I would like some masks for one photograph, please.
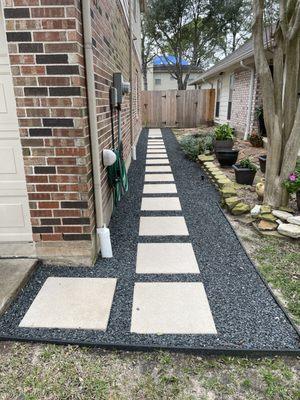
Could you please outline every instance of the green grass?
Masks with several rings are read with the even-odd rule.
[[[266,399],[279,400],[298,399],[300,395],[299,360],[279,357],[258,359],[223,357],[203,357],[162,352],[145,353],[112,352],[69,346],[14,344],[5,349],[2,344],[0,348],[0,399],[10,400],[19,399],[29,400],[84,399],[117,400],[158,400],[239,399],[252,400]]]
[[[263,275],[272,287],[279,290],[285,303],[287,308],[294,319],[296,323],[300,324],[300,245],[296,242],[290,242],[285,240],[273,238],[263,238],[260,243],[260,246],[258,247],[253,255]]]

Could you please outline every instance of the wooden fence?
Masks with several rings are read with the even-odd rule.
[[[141,96],[142,114],[142,118],[143,126],[148,127],[168,127],[189,128],[196,127],[202,124],[210,123],[214,120],[215,89],[202,89],[200,90],[178,90],[156,91],[143,91]]]

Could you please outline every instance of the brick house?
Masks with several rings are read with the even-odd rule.
[[[259,89],[259,84],[255,68],[253,41],[250,39],[235,51],[217,63],[208,70],[203,73],[194,81],[190,85],[203,89],[214,88],[216,92],[215,101],[215,112],[214,123],[221,124],[227,123],[235,129],[237,133],[243,135],[246,139],[256,127],[255,112],[255,108],[261,105],[262,101]],[[269,53],[270,64],[272,64],[272,54]]]
[[[114,72],[121,72],[125,80],[131,82],[131,91],[123,97],[121,118],[123,153],[127,168],[131,163],[133,149],[141,131],[140,107],[139,102],[141,81],[140,13],[144,11],[146,0],[92,0],[88,1],[70,0],[3,0],[0,6],[0,229],[0,251],[2,256],[33,256],[51,262],[72,263],[90,265],[97,255],[99,246],[95,228],[109,222],[112,212],[112,191],[108,183],[107,171],[102,162],[102,149],[112,148],[111,116],[117,126],[117,111],[111,115],[109,94]]]

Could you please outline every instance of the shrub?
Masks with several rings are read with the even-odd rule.
[[[263,147],[263,142],[262,137],[255,132],[254,132],[250,135],[249,140],[250,142],[253,147]]]
[[[196,160],[198,155],[200,154],[199,143],[199,139],[192,136],[184,136],[180,141],[180,145],[187,158],[194,161]]]
[[[233,139],[234,135],[234,130],[227,124],[223,124],[218,126],[215,128],[215,134],[216,140],[228,140]]]
[[[251,162],[249,158],[245,158],[239,161],[239,165],[243,168],[247,168],[253,171],[257,171],[257,169],[256,165]]]
[[[298,164],[295,171],[289,174],[288,179],[287,178],[284,182],[284,185],[289,193],[295,193],[299,191],[300,191],[300,165]]]
[[[180,141],[180,145],[187,158],[193,161],[197,160],[198,155],[203,154],[208,151],[212,151],[213,147],[214,134],[210,133],[202,135],[191,135],[183,137]]]

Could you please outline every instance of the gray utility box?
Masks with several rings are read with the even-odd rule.
[[[113,74],[113,86],[116,88],[117,92],[117,100],[118,104],[121,104],[122,102],[122,98],[124,94],[129,93],[130,89],[130,83],[125,81],[124,80],[122,74],[119,72]]]

